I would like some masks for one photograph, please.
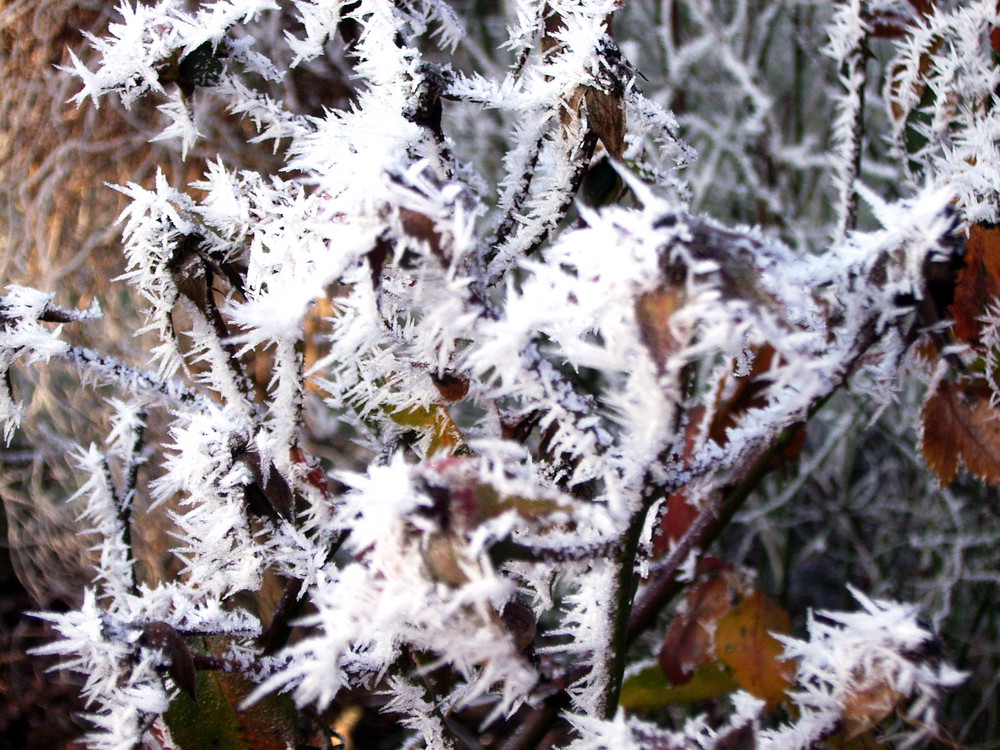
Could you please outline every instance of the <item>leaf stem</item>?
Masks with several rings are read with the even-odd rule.
[[[615,557],[618,567],[613,597],[610,645],[606,659],[607,677],[602,697],[602,714],[605,719],[613,718],[617,710],[626,664],[626,655],[630,638],[631,612],[637,581],[635,566],[639,542],[651,506],[644,504],[640,510],[635,513],[628,527],[620,555]]]

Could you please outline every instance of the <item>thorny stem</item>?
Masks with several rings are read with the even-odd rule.
[[[578,153],[575,160],[573,173],[568,188],[564,194],[563,199],[555,213],[556,219],[549,222],[546,229],[540,231],[532,243],[525,251],[525,256],[532,256],[538,249],[558,223],[566,214],[573,203],[577,191],[588,169],[598,141],[598,137],[589,127],[580,144]]]
[[[505,244],[517,223],[517,217],[525,201],[530,193],[531,182],[536,170],[538,160],[545,134],[541,133],[533,144],[525,166],[525,170],[519,179],[516,191],[513,196],[509,208],[499,223],[496,233],[485,258],[487,264],[497,255],[499,248]]]
[[[588,545],[577,544],[560,547],[553,545],[530,545],[515,541],[509,537],[490,546],[491,556],[498,561],[559,562],[614,558],[620,558],[624,546],[617,540],[610,540]]]
[[[222,358],[218,365],[223,367],[231,382],[233,387],[243,398],[247,405],[253,404],[253,389],[250,381],[245,372],[238,355],[238,350],[231,340],[231,335],[219,309],[212,297],[211,276],[210,270],[206,270],[206,282],[208,289],[204,310],[192,302],[189,306],[189,312],[193,318],[201,318],[212,330]]]
[[[577,191],[586,173],[599,138],[588,127],[582,136],[577,146],[571,149],[569,156],[573,163],[573,172],[565,189],[559,206],[552,212],[552,216],[534,231],[533,235],[525,239],[526,246],[523,254],[526,258],[536,253],[541,246],[564,217],[573,203]],[[531,175],[526,175],[523,179],[523,195],[519,194],[517,207],[512,206],[504,225],[507,229],[504,235],[504,242],[497,241],[492,244],[487,265],[487,285],[497,284],[501,278],[501,271],[489,271],[489,261],[494,260],[516,224],[517,211],[530,192]],[[533,154],[533,161],[537,161],[538,153]],[[506,223],[509,216],[511,220],[509,228]]]
[[[787,447],[798,432],[846,381],[858,361],[878,339],[880,329],[876,318],[871,318],[858,327],[851,351],[834,375],[827,393],[815,400],[802,418],[785,428],[765,450],[757,455],[747,474],[725,494],[719,495],[702,511],[660,568],[654,580],[645,587],[641,598],[633,604],[634,566],[639,536],[652,503],[647,501],[633,519],[627,531],[615,594],[615,610],[609,647],[608,676],[602,709],[605,718],[612,717],[617,709],[625,663],[625,654],[628,644],[653,623],[661,610],[682,587],[676,580],[676,574],[692,549],[705,546],[717,536],[767,473],[774,458]],[[651,487],[645,494],[646,501],[655,494],[669,494],[706,472],[703,468],[692,472],[684,472],[668,486]],[[565,684],[571,684],[584,675],[577,668],[565,676]]]
[[[137,480],[139,467],[141,463],[140,456],[144,438],[147,414],[143,409],[136,414],[138,423],[133,434],[133,442],[129,449],[128,462],[126,467],[125,482],[125,493],[123,499],[123,504],[127,510],[131,511],[132,505],[137,492]]]

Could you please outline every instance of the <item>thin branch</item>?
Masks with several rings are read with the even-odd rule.
[[[101,459],[101,468],[104,484],[114,508],[117,532],[124,550],[130,578],[128,585],[129,592],[134,595],[138,593],[138,581],[131,537],[131,510],[130,505],[126,503],[116,489],[113,474],[107,456],[103,455]]]
[[[865,89],[867,84],[866,63],[868,56],[868,43],[870,16],[866,0],[857,0],[857,20],[861,30],[850,49],[842,60],[840,78],[846,90],[841,103],[843,110],[840,115],[841,122],[850,121],[849,134],[840,133],[841,159],[839,179],[840,185],[838,224],[834,237],[836,241],[841,241],[857,226],[857,194],[856,183],[860,174],[863,148],[865,101]]]
[[[613,595],[611,629],[609,637],[609,647],[605,655],[607,680],[604,686],[601,703],[603,718],[612,719],[617,711],[625,671],[631,621],[630,615],[636,588],[635,566],[639,547],[639,543],[649,510],[648,504],[635,513],[625,535],[622,552],[616,561],[618,568]]]
[[[131,560],[131,580],[133,592],[138,592],[138,581],[132,545],[131,525],[132,511],[137,491],[138,470],[141,464],[141,453],[144,439],[146,411],[139,411],[137,415],[137,424],[133,433],[133,440],[129,447],[125,465],[123,492],[120,499],[115,501],[119,511],[119,519],[122,525],[122,540]]]
[[[78,346],[70,346],[59,357],[73,364],[85,375],[93,377],[101,384],[119,386],[132,393],[156,396],[172,404],[185,404],[207,409],[208,403],[201,394],[176,381],[163,379],[151,372],[128,364],[111,356],[102,355],[91,349]]]

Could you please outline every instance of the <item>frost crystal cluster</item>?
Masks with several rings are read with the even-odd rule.
[[[997,333],[984,297],[960,296],[967,235],[998,214],[996,4],[851,1],[833,4],[513,0],[488,10],[469,0],[122,1],[113,24],[71,60],[81,108],[155,100],[163,119],[151,138],[177,144],[187,170],[115,187],[130,201],[120,220],[127,283],[143,301],[145,350],[120,359],[64,337],[103,312],[60,308],[53,295],[10,285],[0,300],[0,414],[9,442],[23,415],[11,377],[28,365],[67,363],[109,400],[107,442],[78,448],[80,522],[96,535],[98,570],[79,610],[45,615],[62,637],[42,650],[85,676],[94,748],[201,748],[235,721],[233,748],[358,746],[452,748],[633,748],[810,748],[895,726],[909,743],[936,733],[935,702],[961,679],[913,608],[855,595],[863,611],[811,614],[801,640],[790,637],[789,613],[765,596],[746,569],[703,553],[771,469],[800,455],[802,426],[848,387],[883,407],[900,398],[907,377],[950,384],[996,368],[974,348]],[[742,46],[770,24],[805,24],[825,35],[797,67]],[[826,132],[781,111],[789,77],[805,71],[823,81]],[[169,519],[170,575],[156,577],[134,551],[135,529],[157,517]],[[952,339],[948,326],[960,300],[982,302],[977,341]],[[666,640],[684,651],[648,667],[668,625],[667,604],[686,591]],[[680,709],[685,679],[718,707],[708,715]],[[990,408],[999,381],[986,379],[954,401]],[[871,78],[873,49],[893,59],[881,93]],[[681,92],[687,77],[712,76],[718,89]],[[662,704],[636,697],[653,669]],[[862,137],[873,118],[893,140]],[[981,477],[971,452],[953,461]]]

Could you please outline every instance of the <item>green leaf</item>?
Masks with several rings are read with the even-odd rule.
[[[714,663],[696,670],[690,679],[682,685],[670,685],[658,665],[646,668],[628,678],[622,686],[620,705],[628,710],[649,711],[660,709],[673,704],[682,704],[714,699],[732,692],[739,688],[729,670]]]
[[[196,679],[198,703],[182,692],[175,697],[164,717],[177,750],[285,750],[289,745],[295,746],[300,740],[296,707],[288,695],[272,694],[241,712],[238,707],[254,688],[254,684],[237,674],[218,671],[198,671]]]

